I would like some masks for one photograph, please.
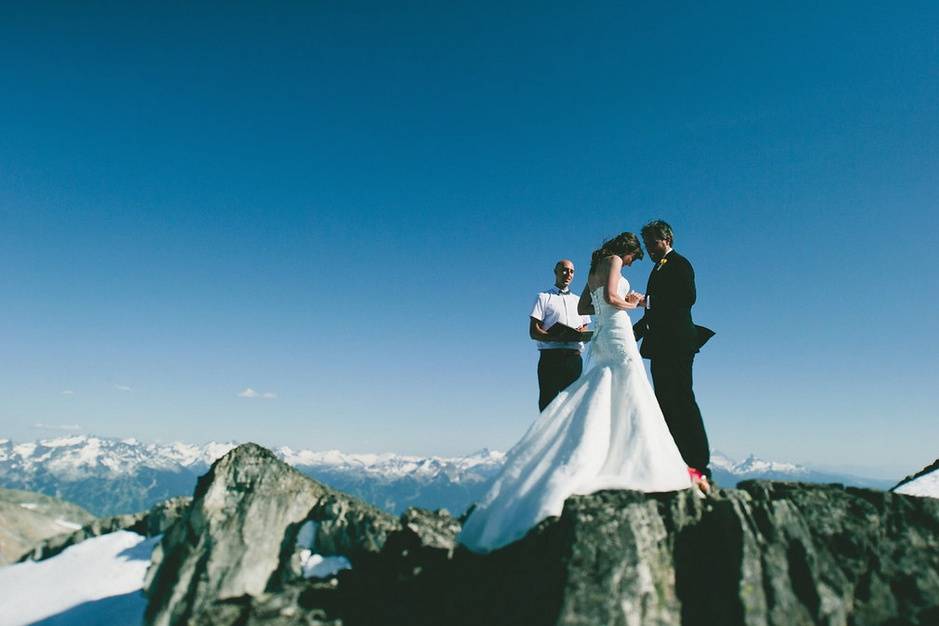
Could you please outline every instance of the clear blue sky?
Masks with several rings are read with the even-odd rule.
[[[550,284],[556,258],[573,258],[582,288],[590,252],[606,237],[661,216],[675,226],[677,248],[695,263],[700,291],[694,318],[719,332],[696,362],[696,388],[713,446],[727,453],[904,474],[939,456],[936,244],[939,239],[939,6],[935,3],[676,3],[386,3],[51,3],[39,1],[0,6],[0,121],[0,435],[24,441],[66,432],[37,426],[79,425],[78,432],[156,440],[247,440],[317,449],[453,454],[511,446],[536,415],[535,347],[526,334],[534,293]],[[626,271],[634,286],[643,289],[650,265],[646,260]],[[239,398],[245,388],[277,397]]]

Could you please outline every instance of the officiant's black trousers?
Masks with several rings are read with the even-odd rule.
[[[583,365],[580,351],[567,349],[549,349],[540,351],[540,356],[538,366],[539,396],[539,411],[543,411],[548,404],[564,389],[580,377]]]
[[[651,363],[651,370],[655,393],[669,429],[686,464],[701,471],[710,477],[709,463],[710,459],[709,445],[700,411],[694,395],[692,370],[694,354],[652,358]]]

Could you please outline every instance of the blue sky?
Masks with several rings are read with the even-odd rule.
[[[0,7],[0,266],[0,435],[24,441],[67,432],[48,427],[78,424],[79,432],[157,440],[248,440],[316,449],[451,454],[511,446],[536,415],[535,347],[527,336],[527,317],[536,291],[551,284],[554,260],[570,256],[580,271],[574,286],[582,287],[590,253],[604,238],[661,216],[676,228],[676,247],[696,264],[699,295],[694,318],[719,332],[696,361],[696,389],[713,446],[737,458],[747,454],[892,476],[918,469],[939,455],[936,246],[939,191],[939,6],[924,1],[885,9],[876,3],[672,4],[456,3],[84,3],[34,2]],[[625,274],[641,290],[651,265],[645,260]]]

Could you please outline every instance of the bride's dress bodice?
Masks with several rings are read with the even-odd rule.
[[[654,492],[689,488],[691,484],[685,465],[666,425],[639,355],[628,313],[605,303],[602,286],[591,293],[594,304],[593,331],[588,364],[580,378],[559,394],[535,420],[523,437],[508,453],[502,470],[466,522],[459,539],[470,550],[484,552],[498,548],[521,537],[541,519],[560,514],[566,498],[574,494],[587,494],[602,489],[632,489]],[[621,277],[617,287],[619,295],[625,297],[630,285]]]
[[[592,290],[591,295],[595,311],[593,318],[594,337],[590,344],[589,364],[588,368],[617,361],[636,359],[641,363],[640,357],[632,329],[632,322],[626,310],[619,309],[606,302],[604,298],[604,285]],[[620,276],[617,292],[624,299],[630,288],[629,282]]]

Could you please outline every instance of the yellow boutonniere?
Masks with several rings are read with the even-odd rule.
[[[667,258],[663,258],[659,261],[657,269],[661,269],[667,262],[668,259]]]

